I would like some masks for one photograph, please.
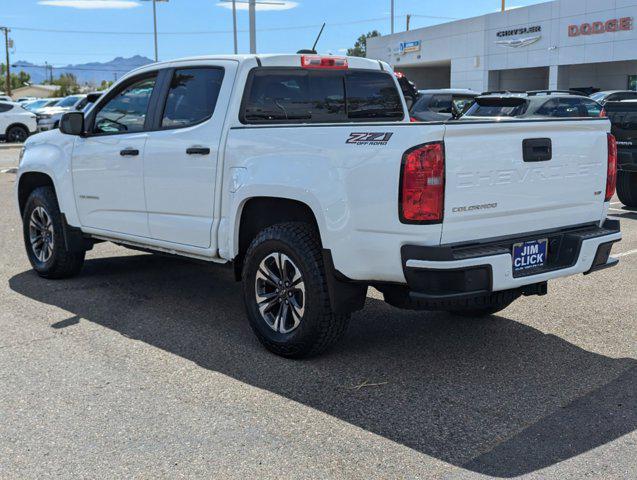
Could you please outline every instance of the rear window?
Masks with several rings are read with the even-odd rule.
[[[252,71],[248,80],[241,113],[241,122],[251,124],[297,123],[332,123],[362,121],[402,120],[403,116],[402,102],[393,78],[388,73],[368,71],[342,71],[269,68],[259,68]]]
[[[471,106],[466,113],[465,116],[470,117],[514,117],[522,115],[526,112],[528,105],[526,102],[524,104],[517,106],[491,106],[479,105],[476,103]]]
[[[550,100],[540,107],[536,113],[543,116],[563,118],[574,117],[599,117],[601,113],[602,109],[601,105],[591,99],[579,98],[558,98]]]

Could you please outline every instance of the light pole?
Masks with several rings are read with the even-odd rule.
[[[250,52],[252,54],[256,54],[257,47],[256,46],[256,11],[258,5],[278,5],[283,6],[287,3],[285,1],[251,0],[220,0],[220,2],[225,3],[232,2],[233,20],[233,29],[235,54],[238,53],[237,42],[236,3],[247,4],[249,13]]]
[[[159,60],[158,55],[158,42],[157,27],[156,4],[158,2],[164,2],[166,3],[170,0],[142,0],[145,1],[152,1],[153,9],[153,15],[154,37],[154,45],[155,59],[156,63]]]
[[[237,19],[236,4],[236,0],[232,0],[232,4],[233,26],[233,30],[234,50],[234,54],[237,55],[238,53],[238,48],[237,27]]]
[[[390,5],[391,11],[391,34],[394,34],[395,28],[394,29],[395,15],[395,0],[391,0],[391,7]]]

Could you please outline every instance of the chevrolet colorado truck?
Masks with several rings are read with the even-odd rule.
[[[242,283],[247,316],[256,335],[266,348],[280,355],[297,358],[319,353],[342,336],[352,312],[363,309],[368,286],[377,288],[389,304],[407,309],[440,310],[475,316],[496,313],[521,296],[546,294],[548,280],[612,267],[618,261],[609,256],[612,244],[622,238],[618,222],[605,218],[615,189],[617,150],[608,119],[480,119],[412,124],[396,77],[387,64],[369,59],[313,55],[253,55],[186,58],[142,67],[121,78],[88,112],[66,112],[58,130],[38,134],[27,141],[18,170],[16,190],[27,255],[37,274],[50,280],[78,274],[87,252],[96,242],[109,241],[126,247],[232,265]]]

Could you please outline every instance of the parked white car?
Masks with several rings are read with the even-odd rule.
[[[40,99],[29,102],[23,103],[24,108],[37,114],[39,110],[50,107],[53,107],[59,103],[62,99],[60,98],[48,98],[44,99]]]
[[[4,95],[0,95],[0,101],[3,102],[13,102],[12,98],[9,96]]]
[[[60,100],[54,106],[42,108],[37,112],[38,124],[38,132],[46,131],[58,128],[60,119],[63,113],[70,111],[80,111],[88,104],[87,95],[81,94],[67,96]]]
[[[35,114],[24,109],[21,104],[11,102],[0,102],[0,138],[8,142],[17,143],[21,143],[27,140],[30,135],[37,132],[37,123]]]
[[[243,281],[243,296],[250,325],[265,347],[285,357],[302,357],[320,352],[342,336],[351,313],[364,307],[368,285],[379,289],[388,303],[401,308],[450,311],[462,315],[488,315],[501,310],[523,295],[546,295],[548,280],[610,267],[619,261],[610,257],[611,246],[621,238],[619,222],[606,217],[615,190],[617,147],[607,118],[457,120],[450,122],[412,123],[397,80],[388,64],[370,59],[312,55],[206,56],[155,64],[128,73],[87,112],[65,113],[58,129],[29,139],[17,173],[16,190],[27,255],[36,272],[47,279],[77,275],[92,244],[106,240],[136,249],[173,254],[218,263],[232,262],[237,278]]]

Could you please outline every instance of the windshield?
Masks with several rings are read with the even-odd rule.
[[[59,107],[71,107],[75,105],[75,103],[82,97],[76,96],[70,96],[61,100],[57,105]]]
[[[607,94],[603,92],[599,92],[590,96],[593,100],[598,101],[603,100],[606,95]]]
[[[33,110],[44,107],[47,103],[49,101],[45,100],[37,100],[39,101],[30,102],[23,105],[27,110]]]

